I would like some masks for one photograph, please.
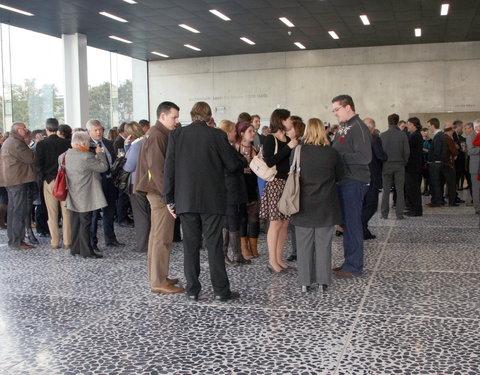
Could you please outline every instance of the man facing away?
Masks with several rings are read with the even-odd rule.
[[[58,169],[58,157],[70,148],[70,142],[57,136],[59,124],[57,119],[53,118],[46,119],[46,128],[47,138],[37,144],[36,150],[37,156],[37,164],[41,176],[45,202],[48,214],[48,226],[51,237],[50,247],[56,249],[60,247],[60,240],[58,218],[60,208],[62,215],[63,246],[68,248],[72,245],[71,231],[70,214],[65,206],[65,202],[59,202],[52,193]]]
[[[362,213],[362,217],[364,240],[374,239],[377,237],[372,234],[368,228],[368,223],[378,209],[378,197],[380,189],[382,189],[382,165],[385,160],[387,160],[387,154],[384,152],[380,138],[375,132],[376,125],[374,120],[371,118],[366,118],[363,120],[369,129],[372,136],[372,158],[369,164],[370,174],[370,183],[364,199]]]
[[[163,194],[164,186],[164,166],[169,134],[176,126],[179,116],[179,107],[171,102],[162,102],[157,109],[157,123],[150,128],[143,141],[138,157],[134,188],[137,193],[146,194],[151,207],[151,223],[148,246],[147,265],[147,271],[152,293],[175,293],[184,292],[183,288],[175,286],[179,280],[168,278],[170,256],[174,231],[174,219],[168,211]]]
[[[199,252],[202,244],[202,233],[208,252],[210,275],[215,297],[218,301],[225,301],[239,297],[238,293],[231,291],[228,277],[226,271],[223,250],[222,227],[227,204],[227,200],[225,180],[225,171],[234,172],[242,168],[241,163],[235,153],[235,149],[229,144],[225,133],[207,126],[212,114],[210,106],[204,102],[197,102],[190,112],[193,123],[187,126],[178,128],[170,133],[165,164],[164,193],[165,200],[173,216],[180,215],[184,236],[183,240],[184,252],[184,269],[187,282],[186,288],[187,298],[192,301],[198,301],[201,285],[199,280],[200,268]]]
[[[345,176],[338,186],[339,195],[343,217],[344,234],[343,238],[344,254],[344,262],[342,266],[333,269],[333,273],[336,277],[347,278],[361,275],[363,271],[364,252],[362,214],[363,201],[370,182],[370,175],[369,164],[372,158],[371,141],[371,135],[367,127],[355,112],[354,100],[348,95],[340,95],[332,99],[333,112],[341,126],[335,136],[333,146],[340,154],[345,165]]]
[[[34,152],[28,147],[27,142],[29,142],[29,132],[24,123],[20,122],[15,122],[12,126],[10,135],[3,144],[0,153],[0,185],[6,188],[8,195],[8,224],[7,228],[8,246],[14,249],[29,249],[35,247],[24,242],[25,228],[25,219],[27,212],[27,184],[36,180]]]
[[[380,134],[383,147],[387,155],[387,159],[384,163],[383,168],[383,192],[381,208],[381,217],[387,220],[388,216],[390,203],[390,189],[393,183],[397,192],[396,213],[396,219],[403,219],[403,213],[405,205],[404,193],[405,175],[405,167],[408,161],[410,152],[407,134],[398,127],[399,117],[396,113],[388,116],[388,130]]]
[[[408,216],[423,216],[421,185],[422,178],[423,158],[423,145],[424,141],[421,132],[422,127],[420,120],[416,117],[408,118],[407,125],[409,133],[409,146],[410,150],[409,159],[405,169],[405,195],[410,205],[409,211],[405,213]]]

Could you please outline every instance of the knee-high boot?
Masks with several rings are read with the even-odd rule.
[[[242,264],[249,264],[252,262],[248,259],[245,259],[241,252],[243,252],[242,245],[239,232],[229,232],[230,236],[230,245],[232,249],[234,256],[233,260],[234,259],[237,263]],[[242,240],[244,239],[243,237]]]
[[[25,227],[25,237],[30,244],[39,244],[38,240],[35,236],[31,226],[31,217],[32,209],[30,208],[28,209],[27,210],[27,214],[24,221]]]
[[[254,257],[251,250],[249,246],[249,238],[247,237],[241,237],[241,250],[242,254],[245,259],[250,259]]]
[[[251,254],[255,258],[259,257],[258,249],[257,248],[258,238],[248,238],[249,245]]]
[[[7,211],[8,206],[5,204],[1,204],[0,207],[0,227],[1,229],[5,229],[7,228],[5,222],[5,218]]]
[[[229,259],[228,253],[230,240],[229,237],[229,233],[228,229],[223,228],[222,235],[223,233],[223,251],[225,259],[225,262],[227,265],[234,266],[238,265],[238,263],[234,261],[234,255],[231,261],[230,257]]]

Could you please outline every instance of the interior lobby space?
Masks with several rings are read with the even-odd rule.
[[[147,256],[132,251],[135,246],[131,229],[118,228],[120,240],[128,244],[123,250],[104,250],[105,259],[87,260],[71,256],[67,249],[51,250],[45,238],[35,251],[16,251],[7,249],[5,232],[0,232],[0,373],[12,375],[29,374],[244,374],[453,374],[472,375],[480,373],[478,346],[480,327],[480,249],[476,244],[479,234],[478,217],[465,207],[426,210],[423,217],[402,220],[373,218],[369,229],[378,237],[365,242],[365,273],[356,279],[335,280],[326,292],[301,293],[296,274],[272,275],[266,269],[268,258],[264,235],[261,240],[260,257],[250,265],[227,268],[233,290],[240,292],[240,299],[226,303],[214,301],[209,279],[206,252],[202,250],[202,300],[196,303],[187,302],[183,294],[170,296],[151,294],[148,285],[145,265]],[[183,278],[182,244],[175,243],[170,268],[170,276]],[[333,246],[333,264],[339,264],[343,254],[341,241],[336,237]]]
[[[189,300],[184,293],[170,294],[153,292],[147,274],[148,253],[137,251],[136,230],[115,221],[116,242],[125,247],[110,247],[102,229],[98,229],[98,249],[102,258],[73,256],[69,248],[52,248],[50,238],[38,236],[36,248],[11,249],[7,229],[0,227],[0,375],[418,375],[480,375],[480,214],[465,181],[461,183],[454,201],[428,208],[431,198],[423,195],[423,215],[397,218],[390,202],[390,217],[382,218],[378,209],[368,226],[376,238],[364,240],[364,270],[361,276],[334,279],[325,291],[320,284],[305,293],[300,286],[297,261],[289,261],[290,270],[278,274],[271,272],[265,227],[258,238],[259,257],[250,264],[226,267],[232,291],[240,293],[238,300],[218,301],[212,289],[206,248],[200,249],[202,290],[198,301]],[[31,131],[45,129],[49,117],[83,132],[89,119],[97,119],[107,134],[123,124],[147,120],[155,127],[158,104],[169,100],[179,106],[178,128],[192,124],[191,108],[198,102],[208,102],[217,126],[223,119],[236,123],[241,112],[260,116],[260,130],[270,125],[272,111],[284,108],[303,119],[319,118],[329,129],[338,124],[331,99],[342,94],[352,95],[359,118],[373,118],[379,132],[387,131],[389,115],[398,114],[400,120],[417,118],[424,129],[431,118],[438,118],[441,131],[459,121],[480,131],[480,0],[0,0],[0,146],[18,121]],[[168,278],[179,278],[179,287],[186,287],[183,241],[173,242]],[[333,235],[331,268],[340,266],[344,260],[343,237]],[[284,250],[285,258],[292,253],[292,239],[289,234]],[[471,179],[480,179],[480,171],[471,173]],[[38,234],[35,224],[26,227]]]

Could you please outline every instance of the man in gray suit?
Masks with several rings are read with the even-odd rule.
[[[390,199],[390,190],[393,182],[397,193],[396,212],[396,219],[404,219],[403,213],[405,204],[404,195],[405,173],[405,167],[409,159],[410,151],[408,137],[398,126],[399,118],[398,114],[391,114],[388,118],[388,122],[389,126],[387,131],[381,133],[380,137],[382,142],[382,146],[388,157],[383,166],[382,176],[383,178],[383,192],[381,208],[381,215],[384,220],[388,218]]]
[[[474,209],[477,214],[480,214],[480,181],[478,181],[477,176],[479,171],[480,161],[480,146],[473,146],[473,142],[480,129],[480,119],[476,119],[473,124],[469,123],[464,125],[464,131],[467,137],[466,138],[467,151],[469,158],[469,171],[471,175],[472,196]]]

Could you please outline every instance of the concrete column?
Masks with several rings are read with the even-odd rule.
[[[88,119],[89,109],[88,86],[87,57],[87,40],[86,35],[75,33],[77,34],[62,35],[64,50],[65,95],[64,99],[65,107],[65,123],[69,125],[73,128],[80,127],[84,127]]]
[[[147,62],[136,59],[132,59],[132,85],[133,107],[133,118],[137,121],[144,119],[149,120],[149,110],[148,105],[149,101],[148,94],[148,67]],[[156,118],[153,118],[153,124],[156,120]]]

